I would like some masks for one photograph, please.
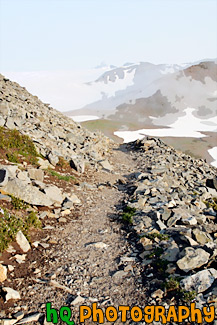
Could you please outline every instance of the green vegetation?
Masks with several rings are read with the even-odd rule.
[[[28,204],[26,203],[22,200],[18,198],[13,196],[14,195],[10,195],[11,197],[11,203],[15,210],[24,210],[28,208]]]
[[[191,300],[195,299],[196,295],[197,295],[196,291],[190,291],[180,290],[180,299],[185,302],[187,303],[193,301]]]
[[[174,277],[170,277],[163,285],[163,287],[166,288],[167,292],[173,291],[172,295],[175,296],[183,302],[188,303],[192,301],[196,296],[197,295],[195,291],[187,291],[180,288],[180,278]]]
[[[217,197],[212,197],[214,198],[204,201],[205,205],[206,203],[207,208],[213,208],[213,210],[217,212]]]
[[[132,224],[133,221],[132,218],[135,214],[136,210],[136,209],[129,206],[127,206],[123,209],[122,218],[123,222],[127,223],[128,224]]]
[[[69,182],[71,180],[75,180],[77,179],[73,176],[69,175],[62,175],[55,171],[51,169],[48,169],[47,171],[50,175],[55,177],[59,179],[59,180],[63,180],[67,182]]]
[[[169,236],[165,234],[157,233],[153,233],[149,234],[145,234],[144,237],[149,238],[147,239],[154,240],[156,238],[157,238],[161,241],[165,240],[169,240]]]
[[[59,166],[62,168],[65,168],[69,166],[69,162],[66,161],[63,157],[59,157],[59,160],[57,164]]]
[[[33,142],[27,135],[23,135],[17,130],[16,129],[12,130],[2,127],[0,127],[0,148],[2,151],[0,154],[0,158],[7,159],[12,162],[15,163],[19,163],[23,161],[24,160],[29,163],[36,165],[37,163],[37,157],[39,156]]]
[[[1,252],[8,247],[9,243],[13,241],[15,237],[17,232],[20,230],[28,237],[28,230],[32,227],[40,227],[40,222],[35,212],[31,211],[28,215],[21,218],[15,215],[9,213],[9,211],[5,209],[0,208],[0,252]]]
[[[179,282],[177,278],[172,278],[172,277],[168,279],[166,283],[165,281],[164,287],[168,290],[167,291],[179,290]]]
[[[160,247],[158,247],[154,249],[147,257],[148,258],[154,258],[154,257],[158,258],[162,255],[163,251],[164,250]]]

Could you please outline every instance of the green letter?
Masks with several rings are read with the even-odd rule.
[[[51,307],[51,303],[46,303],[46,318],[47,322],[53,322],[55,324],[59,323],[58,322],[58,315],[56,309],[52,308]],[[53,317],[53,321],[51,319],[51,314]]]
[[[71,315],[71,311],[70,307],[64,306],[63,305],[60,309],[60,319],[69,325],[74,325],[74,321],[70,321]],[[63,313],[66,311],[68,313]]]

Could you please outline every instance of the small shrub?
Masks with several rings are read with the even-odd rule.
[[[193,300],[194,300],[197,295],[196,291],[190,291],[180,290],[180,297],[182,300],[183,301],[187,303],[192,301]]]
[[[164,250],[160,247],[156,248],[146,257],[151,258],[155,257],[158,258],[162,255],[163,251]]]
[[[133,221],[132,218],[135,214],[136,210],[135,208],[132,208],[128,206],[126,206],[123,210],[122,216],[122,220],[126,223],[128,224],[132,224]]]
[[[213,197],[213,198],[202,202],[204,202],[204,203],[207,207],[208,208],[213,208],[213,210],[217,212],[217,197]]]
[[[37,228],[40,227],[40,222],[35,212],[31,212],[25,217],[21,218],[13,214],[10,214],[8,210],[0,208],[0,252],[4,251],[8,246],[10,242],[14,240],[17,232],[20,230],[28,237],[28,232],[29,228],[33,227]]]
[[[9,161],[13,163],[19,163],[19,158],[17,152],[8,152],[6,155],[6,156],[8,160]]]
[[[157,238],[162,241],[165,240],[169,240],[169,236],[165,234],[157,233],[153,233],[149,234],[145,234],[144,237],[146,237],[151,240],[155,240],[153,239]]]
[[[10,161],[14,163],[20,163],[23,159],[33,164],[36,164],[38,155],[36,148],[33,142],[27,135],[23,135],[17,130],[16,129],[12,130],[2,127],[0,127],[0,149],[2,149],[7,152],[2,154],[1,158],[6,158]]]
[[[26,203],[22,200],[18,198],[13,196],[12,194],[11,196],[11,203],[13,206],[15,210],[24,210],[28,208],[28,204]]]
[[[177,278],[171,278],[165,283],[165,287],[167,290],[168,291],[178,290],[179,288],[179,282]]]
[[[68,166],[69,166],[69,164],[63,157],[59,157],[59,160],[57,164],[59,166],[62,168],[64,168]]]

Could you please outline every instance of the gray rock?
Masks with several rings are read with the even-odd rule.
[[[7,102],[0,102],[0,114],[3,116],[8,116],[10,111],[9,106]]]
[[[184,255],[184,257],[183,257],[177,261],[177,264],[179,268],[185,272],[187,272],[189,271],[200,267],[208,262],[210,256],[211,255],[202,249],[201,248],[195,249],[191,247],[186,247],[181,254],[182,255]]]
[[[7,185],[8,181],[8,170],[5,168],[1,168],[0,171],[0,187],[3,187]]]
[[[54,169],[54,166],[50,164],[48,160],[45,160],[39,157],[38,158],[38,163],[41,169],[47,169],[49,168]]]
[[[45,193],[48,198],[52,200],[52,202],[60,204],[62,203],[64,199],[61,191],[57,186],[53,185],[46,187],[44,190]]]
[[[56,166],[57,165],[59,161],[59,157],[52,153],[51,153],[48,155],[48,159],[51,165],[52,164],[54,166]]]
[[[113,169],[113,168],[109,162],[107,161],[109,160],[102,160],[98,162],[100,166],[103,166],[101,167],[107,171],[111,172]]]
[[[28,172],[30,179],[38,181],[43,182],[44,178],[44,173],[42,169],[30,168],[32,169],[28,169]]]
[[[170,242],[170,247],[166,250],[162,256],[162,258],[170,262],[174,262],[177,261],[179,254],[180,251],[179,250],[178,246],[175,242],[174,240],[171,244]]]
[[[5,300],[6,302],[12,299],[14,300],[18,300],[21,299],[19,292],[9,287],[3,287],[2,290],[6,293]]]
[[[198,293],[203,292],[209,288],[210,288],[214,281],[217,277],[217,270],[213,269],[215,268],[211,268],[209,269],[203,270],[196,273],[187,277],[180,282],[180,286],[187,291],[191,291],[194,290]]]
[[[37,188],[22,181],[18,179],[14,179],[10,181],[8,181],[8,184],[4,187],[4,191],[12,195],[21,199],[30,204],[38,206],[50,206],[55,202],[52,200]]]
[[[1,115],[0,117],[0,127],[4,126],[5,122],[5,120]]]
[[[15,324],[18,324],[16,325],[23,324],[34,322],[38,322],[38,321],[42,314],[38,312],[39,313],[35,313],[31,315],[27,316],[23,318]]]
[[[77,157],[73,157],[70,161],[70,166],[74,169],[80,173],[84,173],[85,169],[85,161],[80,157],[81,158]]]
[[[16,237],[16,242],[19,247],[24,253],[28,252],[31,248],[31,247],[28,241],[24,235],[21,230],[17,232]]]
[[[203,245],[207,243],[212,241],[212,239],[209,235],[202,231],[201,231],[197,228],[193,230],[193,233],[197,242]]]

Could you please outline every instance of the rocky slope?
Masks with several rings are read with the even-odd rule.
[[[0,126],[4,126],[10,129],[16,128],[23,134],[29,135],[33,140],[40,154],[44,157],[48,158],[51,164],[55,166],[59,161],[58,157],[61,157],[68,161],[79,171],[83,171],[85,167],[85,162],[95,165],[97,161],[102,160],[104,156],[109,149],[109,140],[100,133],[91,133],[86,130],[59,112],[53,109],[46,104],[43,104],[36,96],[32,96],[26,89],[0,75]]]
[[[2,77],[2,87],[1,120],[5,130],[16,127],[22,133],[30,136],[45,159],[38,157],[37,165],[24,159],[17,163],[11,163],[3,154],[11,148],[1,148],[0,185],[0,225],[6,228],[12,241],[9,247],[1,249],[0,264],[0,304],[2,324],[45,323],[45,304],[50,301],[53,307],[59,308],[63,305],[71,306],[73,320],[79,323],[79,305],[91,306],[95,302],[103,309],[109,306],[128,305],[143,308],[147,305],[163,305],[167,311],[170,305],[180,306],[195,302],[198,309],[209,305],[217,307],[217,291],[216,287],[217,271],[216,262],[217,250],[216,227],[217,209],[217,186],[216,169],[201,159],[194,159],[168,146],[159,139],[147,137],[129,144],[119,146],[111,143],[104,137],[100,139],[98,135],[86,131],[70,120],[43,104],[19,86]],[[85,169],[73,170],[69,164],[75,155],[81,161],[87,162]],[[68,133],[75,136],[72,144],[67,137]],[[109,150],[109,161],[102,158]],[[35,230],[31,226],[41,224],[41,228]],[[0,229],[0,242],[5,235]],[[134,324],[128,318],[126,324]],[[114,324],[121,323],[119,318]],[[85,324],[92,324],[91,319]],[[25,93],[25,99],[20,95]],[[47,121],[43,109],[47,116]]]

